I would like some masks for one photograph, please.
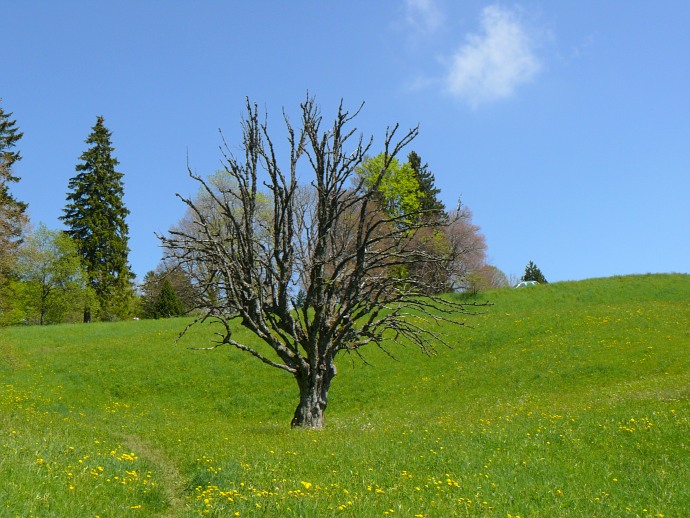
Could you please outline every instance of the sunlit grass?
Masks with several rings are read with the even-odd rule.
[[[208,345],[211,330],[202,326],[175,344],[185,319],[2,329],[0,333],[0,516],[474,516],[682,516],[690,506],[687,482],[690,478],[690,331],[690,275],[626,277],[547,285],[528,290],[502,290],[485,295],[494,304],[484,314],[467,320],[474,329],[446,329],[454,349],[439,348],[437,357],[427,358],[414,348],[396,349],[397,362],[375,349],[364,353],[370,366],[353,357],[341,357],[330,395],[326,430],[319,432],[292,431],[289,426],[298,391],[290,377],[234,350],[192,351],[187,347]]]

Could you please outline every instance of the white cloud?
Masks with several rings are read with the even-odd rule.
[[[518,86],[532,80],[540,70],[541,64],[533,51],[531,38],[515,13],[493,4],[483,9],[481,19],[482,33],[468,35],[465,43],[452,57],[448,62],[449,66],[445,80],[447,90],[456,97],[466,101],[474,107],[484,103],[510,97]]]
[[[416,30],[423,33],[429,33],[435,31],[443,24],[444,18],[442,11],[437,5],[435,0],[405,0],[406,22]]]

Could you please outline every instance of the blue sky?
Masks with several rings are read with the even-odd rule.
[[[552,281],[652,272],[690,272],[690,2],[683,0],[635,1],[539,0],[502,3],[445,0],[253,1],[0,1],[3,47],[0,86],[3,110],[12,112],[25,136],[18,145],[24,159],[14,167],[21,180],[12,191],[29,206],[32,223],[59,229],[69,181],[98,114],[111,131],[125,185],[125,203],[130,211],[130,262],[139,278],[157,265],[161,254],[154,232],[163,232],[180,219],[185,209],[174,193],[191,194],[197,189],[186,172],[187,156],[192,169],[204,175],[220,168],[219,127],[232,147],[240,142],[240,121],[246,96],[265,108],[278,141],[284,136],[281,111],[293,112],[309,90],[329,119],[341,98],[352,109],[366,102],[355,125],[381,145],[386,127],[399,122],[404,129],[420,124],[420,135],[406,151],[415,150],[433,171],[444,202],[452,208],[460,195],[486,236],[490,261],[509,275],[520,276],[530,259]]]

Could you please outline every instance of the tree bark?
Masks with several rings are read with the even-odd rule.
[[[327,405],[327,397],[330,384],[336,373],[335,366],[331,360],[314,368],[310,367],[308,371],[300,371],[295,375],[300,391],[300,401],[295,411],[291,426],[295,428],[320,429],[324,428],[324,416]]]

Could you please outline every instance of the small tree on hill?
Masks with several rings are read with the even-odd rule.
[[[278,161],[266,123],[259,121],[258,108],[247,101],[247,116],[243,122],[242,158],[235,157],[226,146],[225,171],[237,188],[221,191],[190,171],[190,175],[203,186],[215,210],[198,206],[193,200],[182,198],[194,215],[194,231],[174,230],[161,239],[169,257],[192,273],[200,294],[199,307],[206,311],[200,320],[211,319],[221,325],[217,346],[227,344],[250,354],[267,365],[293,375],[299,389],[299,401],[292,422],[293,427],[323,428],[329,387],[336,373],[335,358],[341,351],[358,353],[362,347],[372,344],[386,350],[389,345],[407,341],[432,354],[436,343],[444,343],[435,326],[440,321],[456,322],[466,307],[450,297],[420,296],[429,290],[422,280],[413,279],[403,282],[387,274],[394,267],[439,260],[419,253],[409,244],[417,232],[429,224],[423,222],[397,225],[411,214],[389,215],[377,200],[378,187],[387,179],[396,156],[418,133],[414,128],[396,142],[397,126],[386,133],[381,161],[371,176],[363,177],[357,173],[372,143],[353,136],[357,130],[348,128],[354,116],[340,106],[331,128],[322,128],[322,114],[311,97],[301,104],[301,127],[296,130],[285,116],[289,141],[289,159],[283,168]],[[307,203],[297,176],[305,161],[313,187],[313,203]],[[238,324],[252,331],[267,348],[238,341],[232,331]],[[268,222],[260,208],[260,186],[267,186],[272,204]],[[303,305],[295,312],[297,288],[304,289]]]
[[[133,294],[131,282],[133,277],[128,260],[128,226],[125,220],[129,213],[123,202],[124,190],[121,173],[115,170],[119,162],[113,156],[114,149],[111,144],[111,133],[104,125],[104,118],[99,116],[86,142],[90,146],[80,157],[82,162],[76,166],[77,175],[70,179],[66,205],[62,219],[68,227],[67,231],[76,243],[88,275],[89,282],[98,297],[101,318],[126,317],[130,311]],[[92,316],[90,306],[84,309],[84,321],[89,322]]]
[[[300,288],[295,299],[294,305],[295,309],[300,309],[304,307],[306,298],[306,292],[302,289]]]
[[[501,270],[494,266],[489,264],[484,265],[472,271],[468,276],[465,292],[470,295],[477,295],[479,292],[491,289],[509,287],[507,276]]]
[[[544,276],[538,267],[531,261],[526,265],[525,273],[522,278],[523,281],[536,281],[542,284],[548,283]]]

